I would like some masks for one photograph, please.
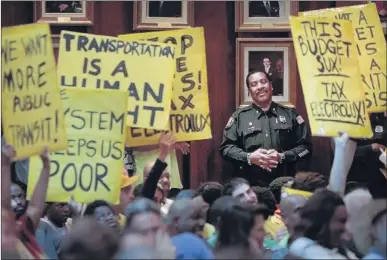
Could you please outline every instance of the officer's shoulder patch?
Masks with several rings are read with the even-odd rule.
[[[229,119],[227,124],[225,128],[227,129],[231,127],[234,122],[234,119],[231,115],[230,119]]]
[[[304,120],[301,115],[298,115],[296,118],[296,119],[299,125],[300,124],[304,123]]]

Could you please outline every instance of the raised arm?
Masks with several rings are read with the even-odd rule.
[[[168,154],[174,147],[176,139],[171,132],[166,132],[168,133],[163,132],[160,137],[159,145],[159,149],[160,153],[149,174],[145,181],[141,192],[141,196],[146,198],[153,199],[157,186],[159,180],[163,172],[167,166],[167,163],[165,163],[166,157],[167,159]]]
[[[11,184],[11,166],[13,159],[15,155],[15,152],[12,146],[6,144],[2,147],[1,160],[1,193],[1,198],[2,206],[3,208],[11,210],[11,194],[10,190]]]
[[[346,180],[351,166],[353,161],[357,145],[355,141],[350,140],[346,133],[340,133],[339,136],[334,138],[335,147],[334,158],[331,170],[329,182],[329,189],[337,193],[341,196],[344,196]]]
[[[48,185],[50,174],[50,164],[49,153],[46,147],[40,156],[43,163],[43,167],[38,181],[32,194],[31,199],[26,210],[26,214],[32,222],[35,229],[38,227],[41,218],[45,209],[46,197]]]

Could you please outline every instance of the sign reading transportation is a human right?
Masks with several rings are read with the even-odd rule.
[[[119,90],[126,90],[128,98],[128,126],[161,130],[167,129],[172,95],[172,87],[175,71],[176,55],[174,46],[162,43],[136,40],[128,41],[114,37],[66,31],[61,31],[58,65],[59,83],[61,87],[72,88]],[[107,98],[104,102],[109,103],[114,102]]]
[[[193,28],[158,32],[140,33],[121,35],[118,37],[128,41],[137,40],[146,40],[149,42],[155,42],[167,44],[172,44],[176,47],[175,78],[173,84],[173,92],[169,122],[169,128],[174,134],[178,141],[190,141],[208,139],[212,138],[207,79],[207,74],[204,27]],[[138,146],[143,145],[156,144],[159,139],[160,131],[136,128],[128,128],[127,146]]]

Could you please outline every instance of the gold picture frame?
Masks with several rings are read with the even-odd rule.
[[[273,81],[273,101],[290,107],[295,107],[297,96],[296,90],[297,66],[293,43],[291,38],[236,38],[236,106],[239,107],[248,105],[252,103],[252,99],[250,96],[245,82],[248,72],[254,69],[265,69],[264,62],[269,62],[273,65],[266,69]]]
[[[235,30],[238,32],[249,32],[272,31],[290,31],[289,16],[292,15],[297,16],[298,14],[299,5],[298,1],[283,0],[277,1],[249,1],[235,1]],[[267,2],[272,4],[267,7]]]
[[[133,18],[133,30],[152,30],[175,29],[189,28],[194,26],[194,1],[133,1],[133,9],[134,13]]]
[[[92,25],[94,18],[94,2],[90,1],[34,1],[34,21],[40,23],[46,23],[58,25]]]

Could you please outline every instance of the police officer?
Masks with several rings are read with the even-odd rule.
[[[382,152],[381,151],[385,150],[387,143],[387,113],[372,113],[370,116],[370,120],[374,136],[370,139],[365,139],[357,140],[358,144],[352,165],[348,175],[347,180],[354,181],[366,184],[371,194],[375,197],[386,197],[387,194],[386,179],[381,170],[386,166],[378,159]]]
[[[253,104],[249,106],[237,109],[232,115],[227,124],[224,131],[223,141],[220,148],[223,157],[229,159],[238,164],[242,170],[241,175],[249,181],[251,185],[267,186],[273,180],[278,177],[287,175],[291,176],[295,174],[295,163],[311,155],[312,151],[311,137],[308,128],[303,119],[294,109],[283,106],[272,101],[272,94],[273,90],[271,78],[267,73],[261,70],[254,70],[249,72],[246,78],[246,84],[249,92],[253,100]]]

